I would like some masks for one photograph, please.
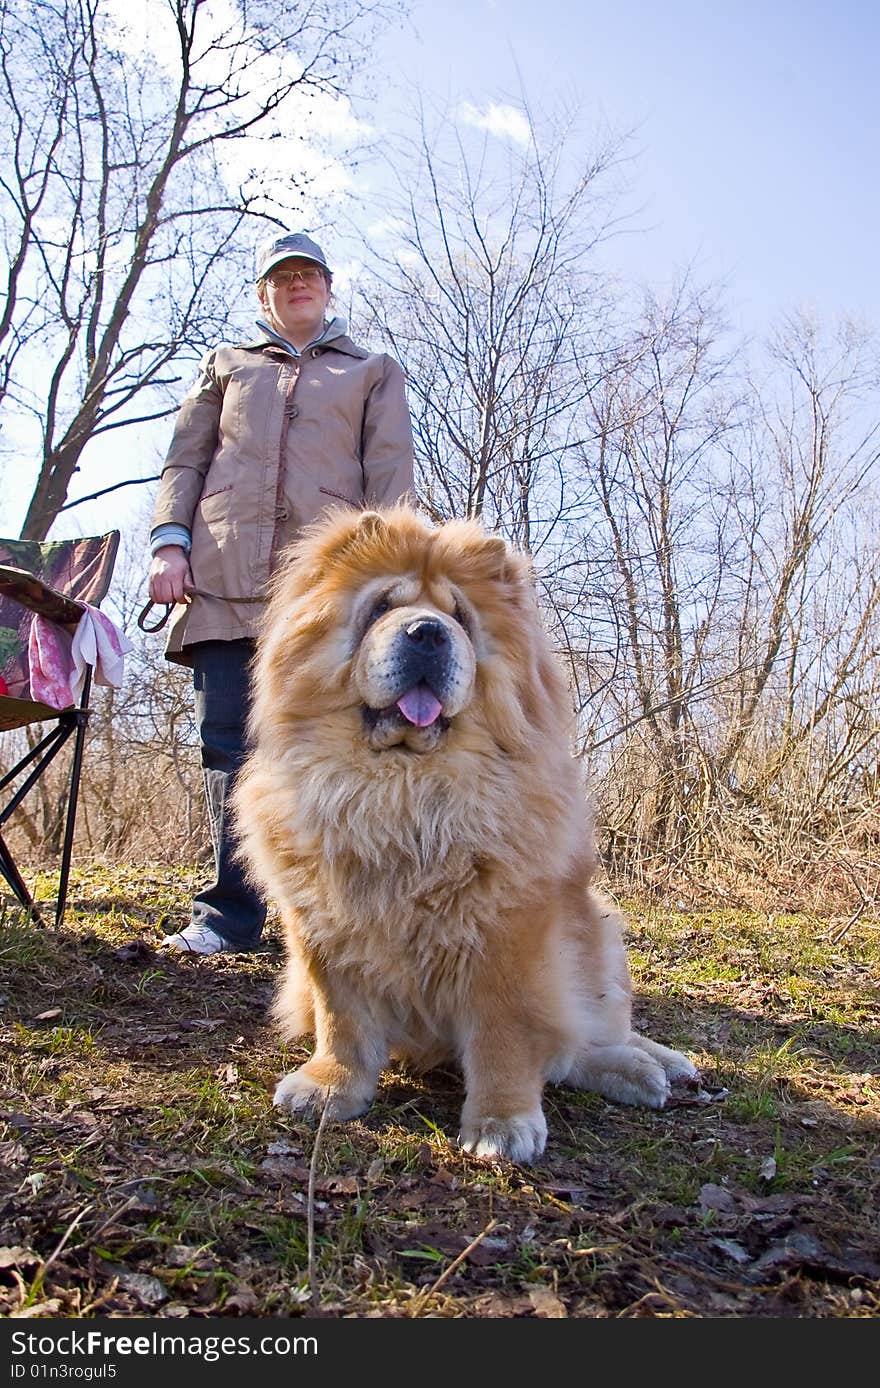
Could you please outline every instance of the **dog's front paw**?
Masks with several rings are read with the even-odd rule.
[[[684,1086],[697,1084],[699,1078],[699,1071],[692,1061],[681,1052],[662,1045],[638,1034],[633,1034],[633,1042],[661,1066],[670,1084]]]
[[[478,1157],[491,1158],[506,1158],[517,1163],[530,1163],[541,1155],[546,1145],[547,1127],[543,1112],[539,1108],[531,1112],[511,1115],[508,1119],[485,1116],[473,1119],[463,1119],[460,1140],[461,1146]]]
[[[592,1090],[615,1102],[661,1109],[669,1097],[669,1081],[664,1067],[647,1048],[632,1041],[621,1045],[592,1046],[579,1053],[564,1081],[579,1088]]]
[[[320,1117],[326,1102],[328,1118],[344,1122],[361,1114],[368,1108],[372,1098],[372,1092],[358,1091],[348,1086],[335,1086],[310,1073],[307,1064],[299,1069],[284,1076],[275,1089],[273,1104],[295,1115],[314,1121]]]

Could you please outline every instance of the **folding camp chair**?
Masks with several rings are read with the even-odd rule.
[[[10,796],[5,804],[0,803],[0,872],[16,898],[39,921],[40,916],[2,832],[8,820],[71,737],[75,740],[62,806],[66,813],[55,917],[56,929],[62,922],[66,903],[92,679],[91,667],[87,666],[79,700],[60,710],[35,697],[31,687],[30,644],[35,613],[72,634],[89,604],[97,608],[109,589],[119,543],[119,530],[101,536],[61,541],[0,540],[0,733],[37,723],[54,724],[0,780],[0,793]]]

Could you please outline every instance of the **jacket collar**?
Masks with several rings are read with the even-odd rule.
[[[244,350],[258,350],[268,348],[275,348],[294,358],[299,359],[314,347],[332,348],[361,359],[368,357],[369,352],[355,344],[345,333],[347,325],[344,318],[337,316],[324,325],[322,333],[300,351],[262,320],[256,320],[256,326],[263,335],[261,338],[237,344]]]

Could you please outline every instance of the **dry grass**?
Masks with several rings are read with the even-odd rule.
[[[877,917],[863,916],[835,941],[843,921],[730,910],[676,911],[627,903],[640,1024],[651,1034],[687,1049],[704,1068],[704,1093],[658,1114],[616,1107],[596,1097],[551,1087],[545,1099],[551,1136],[545,1156],[534,1169],[474,1160],[454,1145],[461,1091],[456,1074],[387,1072],[372,1111],[352,1125],[326,1124],[316,1151],[314,1131],[271,1109],[272,1084],[299,1056],[281,1048],[265,1017],[281,955],[270,926],[265,953],[180,961],[154,952],[164,927],[181,922],[191,886],[188,874],[161,869],[91,871],[74,878],[67,926],[61,934],[35,928],[8,907],[0,931],[3,1009],[0,1155],[5,1169],[0,1240],[0,1313],[7,1316],[648,1317],[865,1317],[880,1313],[880,1018]],[[313,1179],[313,1241],[309,1236],[309,1169]]]

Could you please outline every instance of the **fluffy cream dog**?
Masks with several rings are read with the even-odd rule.
[[[432,528],[411,509],[336,515],[308,532],[276,579],[258,649],[251,729],[253,748],[234,796],[239,832],[254,878],[279,905],[285,925],[288,964],[273,1010],[287,1037],[316,1034],[312,1059],[280,1080],[274,1102],[295,1113],[328,1109],[337,1120],[362,1114],[374,1096],[380,1072],[392,1054],[425,1069],[442,1061],[458,1061],[466,1084],[459,1141],[477,1155],[529,1162],[543,1152],[547,1131],[541,1100],[547,1080],[593,1090],[615,1101],[662,1107],[674,1081],[696,1077],[689,1059],[632,1031],[629,977],[618,914],[590,888],[596,859],[582,781],[570,748],[569,694],[539,619],[527,562],[500,539],[465,521]]]

